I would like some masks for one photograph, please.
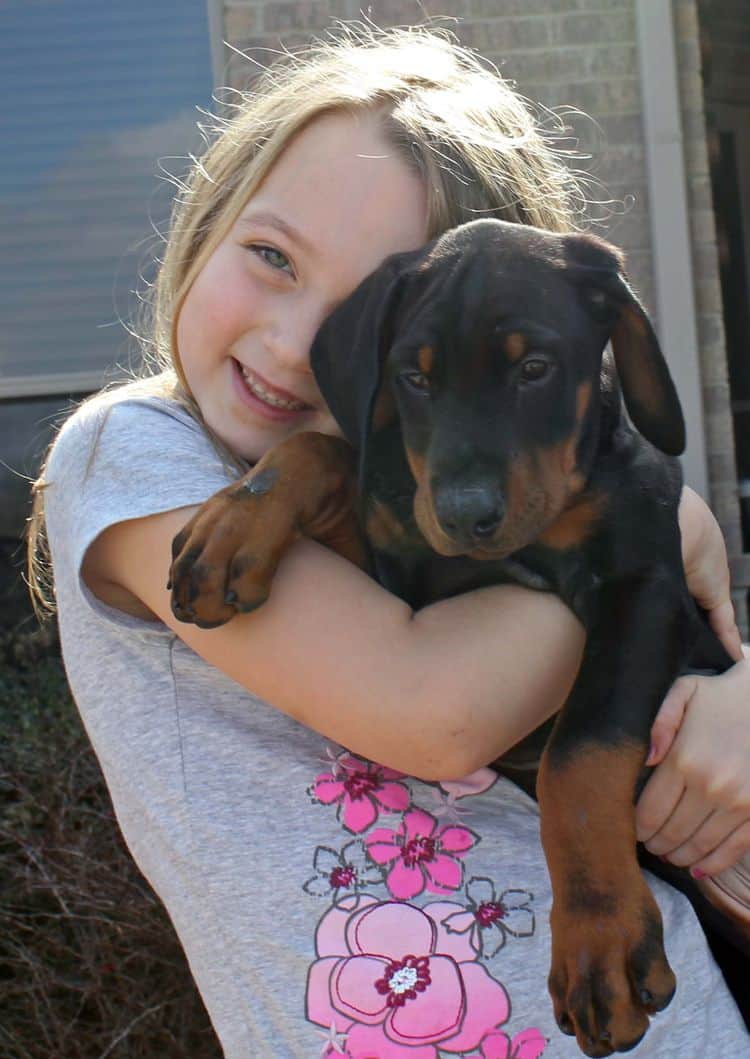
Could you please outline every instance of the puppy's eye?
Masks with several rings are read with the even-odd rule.
[[[427,394],[430,390],[430,382],[428,377],[423,373],[417,370],[408,370],[400,373],[398,377],[400,382],[407,388],[412,391],[421,394]]]
[[[533,356],[524,360],[520,367],[520,376],[522,381],[527,382],[535,382],[540,381],[548,375],[551,369],[551,365],[549,361],[541,357]]]

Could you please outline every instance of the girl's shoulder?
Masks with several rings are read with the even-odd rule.
[[[112,523],[199,503],[227,484],[238,473],[227,463],[204,428],[178,400],[136,382],[97,394],[78,407],[63,425],[52,448],[43,475],[46,515],[51,531],[62,526],[79,529],[83,510],[90,513],[98,533]]]
[[[213,461],[217,459],[217,452],[204,428],[194,417],[186,405],[148,380],[137,380],[111,389],[104,390],[85,400],[64,421],[51,447],[46,466],[45,479],[49,482],[67,473],[91,475],[97,464],[110,466],[121,464],[134,469],[154,460],[172,462],[177,458],[199,455],[203,459],[210,455]]]
[[[150,426],[150,430],[168,429],[170,421],[205,437],[204,430],[191,414],[186,406],[162,388],[152,384],[150,380],[135,380],[116,387],[105,389],[86,399],[71,411],[62,424],[52,447],[52,452],[61,447],[66,448],[96,439],[106,427],[113,429],[132,429],[141,425]]]

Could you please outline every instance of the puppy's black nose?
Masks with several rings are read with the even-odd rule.
[[[475,523],[473,531],[474,536],[480,539],[491,537],[499,526],[502,520],[502,516],[496,507],[490,514],[485,517],[480,519]]]
[[[464,543],[469,546],[478,541],[484,541],[493,536],[502,521],[504,514],[504,504],[495,486],[482,486],[474,483],[464,487],[453,486],[439,490],[435,496],[435,510],[439,523],[446,534],[459,543]]]

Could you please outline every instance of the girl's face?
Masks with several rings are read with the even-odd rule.
[[[309,354],[315,333],[328,314],[389,254],[420,248],[427,240],[427,201],[424,185],[386,143],[373,114],[351,115],[341,113],[316,119],[291,142],[198,275],[184,301],[177,324],[177,344],[184,376],[207,424],[234,453],[254,463],[273,445],[299,431],[339,432],[322,399],[310,369]]]

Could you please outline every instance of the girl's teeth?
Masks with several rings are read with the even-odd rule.
[[[250,390],[259,398],[271,406],[291,410],[303,410],[306,406],[303,402],[283,399],[269,392],[252,377],[241,367],[243,377]]]

